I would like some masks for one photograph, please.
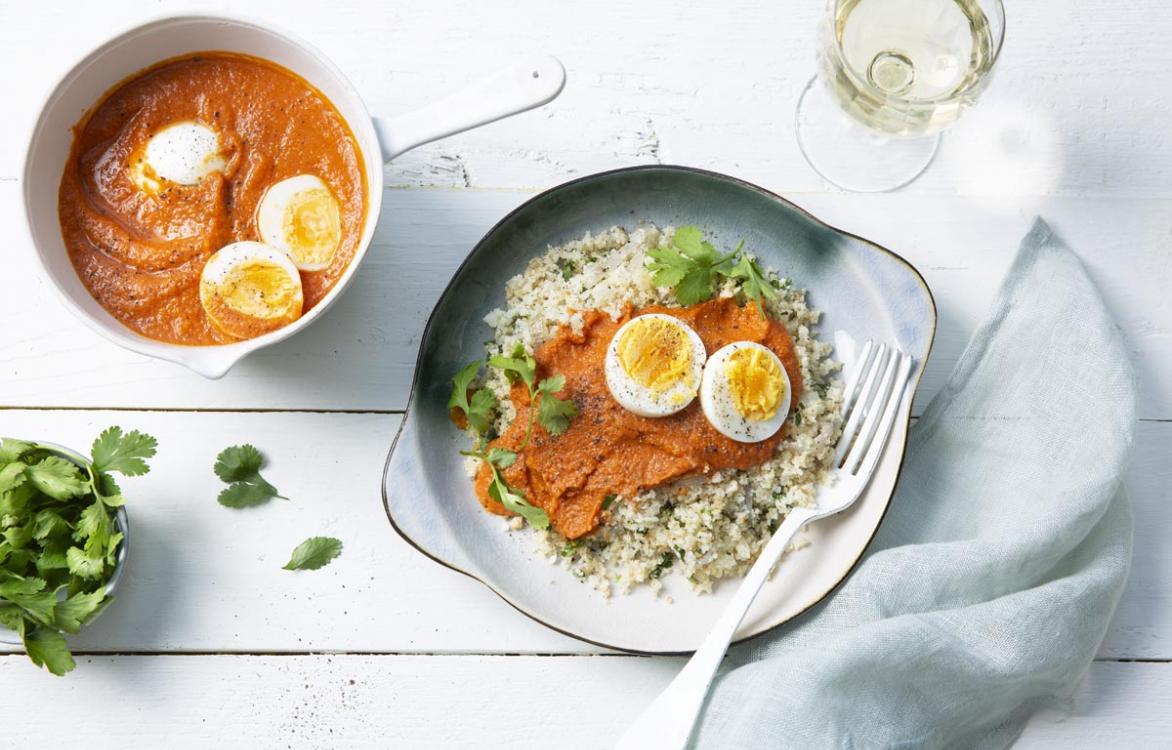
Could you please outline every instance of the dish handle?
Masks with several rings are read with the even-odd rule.
[[[374,125],[380,144],[384,161],[390,161],[403,153],[420,145],[480,126],[548,103],[562,91],[565,81],[565,71],[559,59],[548,55],[533,55],[519,60],[513,64],[445,98],[417,110],[389,119],[373,118]]]

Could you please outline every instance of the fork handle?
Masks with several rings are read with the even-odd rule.
[[[685,748],[714,676],[736,631],[774,566],[796,533],[818,514],[815,509],[797,508],[790,511],[764,548],[707,637],[688,662],[667,687],[644,711],[614,746],[616,750],[681,750]]]

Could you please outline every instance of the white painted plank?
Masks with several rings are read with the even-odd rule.
[[[364,266],[340,302],[308,330],[244,361],[222,381],[207,381],[174,364],[150,360],[107,343],[57,306],[43,284],[11,284],[0,297],[0,318],[8,322],[0,341],[0,404],[11,406],[67,406],[153,408],[402,410],[406,403],[422,329],[436,299],[462,259],[487,229],[530,194],[515,191],[391,190],[385,192],[384,213]],[[1080,253],[1103,290],[1135,357],[1140,387],[1140,416],[1172,419],[1172,321],[1172,236],[1169,231],[1172,199],[1053,198],[1048,200],[948,198],[896,194],[877,196],[852,195],[800,196],[796,202],[844,229],[870,238],[908,257],[923,272],[934,292],[939,312],[938,338],[919,394],[917,413],[942,385],[976,325],[983,319],[996,289],[1036,211],[1043,213]],[[15,279],[37,275],[22,235],[7,252]],[[0,225],[20,222],[16,183],[0,183]]]
[[[431,562],[400,539],[386,520],[380,496],[382,463],[400,418],[396,415],[283,413],[118,412],[0,410],[0,434],[46,439],[83,449],[108,423],[146,430],[159,437],[161,449],[149,476],[126,481],[133,534],[132,558],[119,602],[74,641],[80,649],[107,651],[207,651],[258,652],[303,651],[533,653],[591,653],[598,649],[547,630],[522,616],[477,583]],[[1101,652],[1106,657],[1172,659],[1172,555],[1166,542],[1169,535],[1166,490],[1172,480],[1172,423],[1144,422],[1140,426],[1135,459],[1127,477],[1136,519],[1135,561],[1130,582]],[[293,499],[242,512],[221,508],[214,499],[222,485],[210,470],[217,452],[228,444],[255,442],[272,460],[264,475]],[[320,572],[292,573],[280,569],[294,545],[317,533],[337,536],[347,545],[341,558]],[[551,567],[551,581],[562,574]]]
[[[149,15],[203,8],[249,13],[286,27],[324,49],[352,79],[375,113],[394,114],[419,106],[527,50],[549,51],[564,58],[570,77],[566,92],[550,107],[427,147],[392,175],[406,184],[468,184],[479,187],[535,187],[615,166],[659,160],[721,169],[787,191],[824,190],[824,183],[803,161],[792,134],[794,105],[812,70],[822,4],[737,0],[680,6],[667,0],[633,3],[617,0],[570,6],[531,0],[486,4],[468,0],[412,0],[388,5],[377,0],[324,4],[260,1],[243,8],[229,0],[167,0],[145,6],[132,0],[112,0],[99,4],[5,3],[0,26],[0,49],[6,69],[22,71],[9,82],[13,125],[4,125],[6,134],[32,119],[45,92],[82,52]],[[1074,15],[1058,0],[1010,4],[1007,44],[984,102],[961,122],[939,164],[907,191],[918,194],[969,191],[990,193],[1171,195],[1172,133],[1158,126],[1172,108],[1172,52],[1166,43],[1165,6],[1161,0],[1087,0]],[[1008,161],[1029,167],[1028,180],[998,179],[989,159],[970,159],[973,142],[1005,150]],[[0,178],[17,174],[24,137],[0,139]]]
[[[671,679],[681,660],[625,657],[525,657],[364,655],[270,656],[136,656],[82,656],[75,672],[62,679],[38,672],[20,656],[0,657],[0,680],[21,689],[6,691],[7,716],[42,716],[47,707],[69,705],[69,721],[54,723],[53,738],[60,744],[82,744],[94,748],[157,747],[202,749],[210,746],[265,748],[409,747],[414,748],[607,748],[641,709]],[[1172,726],[1165,707],[1172,692],[1172,664],[1095,662],[1073,705],[1066,711],[1046,710],[1032,717],[1015,748],[1165,748]],[[31,721],[8,721],[4,733],[13,748],[43,743],[45,725]]]
[[[1164,663],[1129,663],[1095,662],[1066,710],[1049,709],[1033,715],[1015,748],[1099,749],[1124,747],[1141,749],[1167,748],[1172,734],[1172,721],[1167,710],[1168,701],[1172,694],[1172,665]]]
[[[1172,659],[1172,547],[1167,543],[1172,536],[1172,519],[1168,512],[1169,488],[1172,484],[1172,422],[1141,422],[1138,427],[1130,465],[1125,480],[1125,487],[1131,503],[1134,521],[1133,560],[1129,578],[1099,656],[1113,658]]]
[[[432,562],[402,540],[388,523],[381,500],[382,467],[400,419],[399,415],[143,413],[0,411],[0,434],[37,437],[84,450],[100,430],[111,423],[156,435],[161,447],[148,476],[123,481],[131,524],[131,554],[117,602],[74,642],[77,648],[119,651],[400,651],[569,652],[598,650],[529,621],[475,581]],[[226,446],[246,442],[256,444],[271,462],[262,474],[291,499],[249,509],[233,510],[219,506],[215,497],[224,486],[211,470],[217,453]],[[295,545],[314,535],[337,536],[345,545],[342,556],[320,571],[290,572],[282,569]]]

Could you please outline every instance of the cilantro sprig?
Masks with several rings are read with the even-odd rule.
[[[461,411],[475,435],[473,449],[461,453],[481,459],[490,471],[489,496],[508,510],[525,518],[530,525],[544,530],[550,524],[546,511],[528,502],[522,490],[509,486],[501,473],[514,464],[518,453],[530,443],[534,422],[554,436],[562,434],[579,412],[574,402],[557,396],[565,387],[565,376],[557,375],[538,380],[536,360],[519,344],[509,356],[497,355],[490,358],[487,364],[503,371],[510,382],[524,384],[529,394],[529,414],[524,438],[515,451],[499,447],[487,448],[487,440],[490,427],[499,405],[495,396],[486,388],[474,389],[473,384],[485,363],[479,359],[462,368],[452,379],[453,389],[447,406]]]
[[[288,499],[261,476],[260,471],[264,463],[264,458],[258,449],[249,444],[227,447],[217,457],[213,470],[220,479],[229,484],[220,493],[217,499],[220,504],[232,508],[242,508],[261,504],[273,498]]]
[[[494,414],[499,404],[495,395],[488,389],[475,390],[469,398],[469,388],[484,364],[482,360],[477,360],[464,367],[453,378],[453,389],[448,404],[449,409],[458,408],[463,412],[470,427],[478,434],[487,434]]]
[[[722,277],[740,282],[740,290],[747,300],[754,302],[764,317],[764,300],[776,300],[777,293],[758,264],[744,250],[743,239],[731,253],[720,254],[711,243],[703,239],[701,231],[696,226],[683,226],[676,229],[670,246],[655,248],[647,252],[651,260],[648,267],[654,274],[653,281],[656,286],[673,287],[679,304],[689,306],[709,299],[714,295]]]
[[[76,666],[64,635],[77,633],[111,602],[105,587],[113,573],[124,536],[117,528],[113,513],[126,502],[111,473],[137,477],[150,471],[147,461],[156,454],[157,440],[136,430],[126,433],[116,426],[103,431],[94,442],[89,458],[48,445],[4,438],[0,442],[0,625],[19,633],[31,662],[61,676]]]
[[[503,370],[510,382],[522,382],[528,389],[530,405],[528,421],[525,436],[517,451],[522,450],[529,444],[535,419],[549,434],[561,435],[568,427],[571,420],[577,416],[577,407],[571,400],[558,398],[555,394],[564,389],[566,380],[562,374],[536,381],[536,360],[518,344],[510,356],[497,355],[489,359],[489,365]]]

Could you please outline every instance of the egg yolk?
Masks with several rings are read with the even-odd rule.
[[[140,191],[156,196],[161,190],[161,179],[151,164],[145,161],[145,157],[137,156],[132,163],[130,170],[131,180]]]
[[[215,288],[215,295],[225,306],[242,315],[252,318],[266,320],[285,317],[293,313],[299,314],[299,288],[290,277],[286,269],[276,264],[263,260],[252,260],[234,267]]]
[[[775,359],[756,348],[744,348],[736,351],[729,357],[726,371],[729,388],[736,409],[743,418],[761,421],[773,418],[781,401],[784,388],[780,367]]]
[[[655,392],[664,391],[687,376],[691,357],[691,349],[687,333],[679,327],[659,318],[637,318],[633,324],[625,331],[617,347],[618,359],[625,372],[638,384]]]
[[[341,233],[341,220],[337,203],[328,190],[318,188],[299,191],[290,197],[282,218],[282,230],[290,253],[298,264],[323,264],[329,261],[340,241]]]

